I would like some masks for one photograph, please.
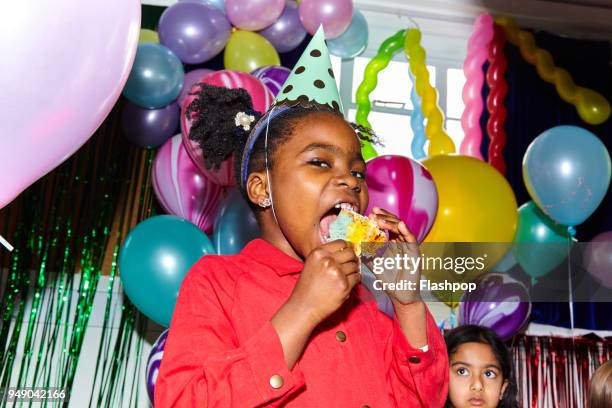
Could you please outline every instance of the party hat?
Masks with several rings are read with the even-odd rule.
[[[320,26],[285,82],[283,88],[276,97],[275,105],[285,104],[289,105],[315,103],[325,105],[343,114],[343,110],[331,63],[329,51],[325,43],[324,28]]]

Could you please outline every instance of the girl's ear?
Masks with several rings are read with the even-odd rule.
[[[265,199],[269,199],[268,187],[268,183],[267,178],[265,172],[253,172],[248,175],[246,186],[246,191],[250,201],[256,205],[258,205],[264,201]]]
[[[504,380],[504,382],[502,386],[500,391],[500,395],[499,400],[501,401],[503,398],[506,390],[509,384],[509,382],[508,380]]]

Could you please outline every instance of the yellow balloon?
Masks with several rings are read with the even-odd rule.
[[[260,67],[270,65],[280,65],[280,59],[278,53],[269,41],[262,36],[254,32],[239,30],[235,30],[231,35],[225,48],[224,57],[224,64],[226,69],[246,72],[249,73]]]
[[[139,43],[147,42],[158,43],[159,43],[159,39],[158,34],[156,31],[148,29],[141,29],[140,32],[139,39]]]
[[[421,161],[431,174],[436,185],[439,203],[435,221],[422,246],[423,253],[430,257],[483,257],[484,268],[459,275],[453,270],[440,270],[422,271],[430,281],[441,282],[447,280],[453,282],[469,282],[491,269],[507,252],[515,236],[518,218],[516,198],[509,184],[501,173],[487,163],[471,157],[456,155],[437,155]],[[435,291],[436,296],[453,308],[461,296],[462,292]],[[437,242],[446,244],[428,244]]]
[[[611,113],[611,108],[607,99],[600,94],[589,89],[580,87],[578,92],[578,96],[576,104],[577,111],[582,119],[589,124],[596,125],[605,122],[609,117]]]

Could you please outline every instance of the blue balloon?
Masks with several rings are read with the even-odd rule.
[[[134,63],[129,77],[123,91],[123,95],[131,102],[142,107],[152,109],[164,107],[177,99],[182,89],[184,78],[184,71],[182,63],[174,53],[163,45],[152,43],[141,43],[138,47]]]
[[[355,9],[354,11],[351,23],[345,32],[337,38],[327,41],[327,45],[329,50],[332,54],[345,59],[349,59],[354,58],[362,53],[367,48],[369,34],[367,21],[361,12]]]
[[[248,204],[242,196],[239,190],[235,189],[220,203],[219,212],[213,228],[213,236],[214,248],[218,254],[226,255],[239,253],[248,242],[260,236],[260,230],[256,218]]]
[[[140,223],[129,233],[120,250],[119,257],[119,272],[122,285],[130,301],[145,315],[162,326],[168,327],[183,278],[194,263],[204,255],[213,253],[214,249],[206,234],[193,224],[179,217],[170,215],[153,216]]]
[[[579,225],[591,215],[603,200],[610,183],[612,168],[610,156],[604,144],[592,133],[582,128],[573,126],[559,126],[547,130],[538,136],[528,147],[523,160],[523,178],[528,191],[535,202],[550,218],[563,225],[570,226]]]
[[[426,156],[424,149],[426,141],[425,128],[423,124],[424,120],[421,105],[421,99],[417,93],[414,76],[410,70],[408,70],[412,84],[411,99],[413,106],[410,122],[413,133],[413,137],[411,145],[411,152],[414,159],[419,160],[425,158]]]

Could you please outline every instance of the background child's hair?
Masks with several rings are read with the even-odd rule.
[[[593,375],[590,381],[589,388],[587,408],[608,408],[612,402],[612,360],[609,360],[598,368]]]
[[[514,375],[512,362],[510,354],[505,344],[493,330],[482,326],[472,325],[462,325],[448,332],[445,336],[445,340],[449,358],[454,354],[461,345],[470,342],[485,344],[489,345],[501,367],[503,379],[509,382],[502,399],[498,405],[499,408],[518,408],[519,406],[517,399],[518,390],[516,381]],[[451,408],[450,399],[447,399],[446,407]]]

